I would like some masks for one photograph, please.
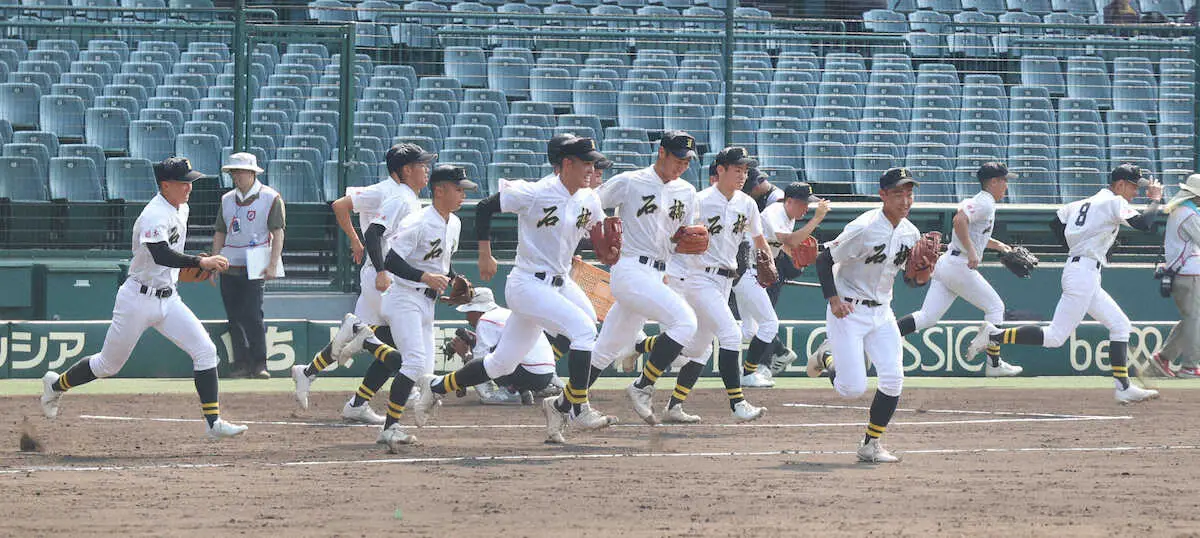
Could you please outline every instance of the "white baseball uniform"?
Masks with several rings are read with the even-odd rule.
[[[747,342],[756,336],[763,342],[772,342],[778,334],[779,319],[767,290],[758,284],[755,264],[751,263],[744,275],[735,287],[735,298],[742,323],[742,340]],[[796,221],[787,215],[785,204],[780,201],[768,205],[761,213],[761,224],[762,234],[767,240],[772,258],[776,257],[782,243],[777,238],[777,233],[793,233]]]
[[[183,252],[187,233],[188,205],[173,206],[159,194],[152,198],[134,223],[132,235],[133,258],[130,265],[128,277],[117,293],[112,320],[100,352],[89,357],[91,370],[98,377],[111,377],[123,367],[144,331],[151,327],[182,349],[192,358],[194,371],[208,370],[218,365],[217,349],[202,324],[177,293],[178,269],[157,265],[146,244],[166,242],[173,251]]]
[[[543,331],[566,336],[570,341],[570,350],[592,351],[596,342],[596,315],[589,298],[569,276],[573,255],[580,241],[594,224],[603,220],[605,215],[595,191],[582,188],[571,194],[556,174],[535,182],[501,180],[499,196],[501,211],[516,213],[518,217],[518,247],[514,266],[508,276],[505,287],[505,298],[512,311],[495,350],[485,356],[483,363],[488,376],[493,379],[512,373],[543,336]]]
[[[422,375],[433,372],[434,352],[433,325],[437,293],[423,283],[410,281],[393,275],[391,286],[381,299],[384,322],[390,326],[395,344],[403,360],[400,372],[410,379],[417,380]],[[449,272],[451,259],[459,246],[461,224],[459,218],[452,213],[445,218],[431,205],[405,217],[399,224],[399,231],[392,239],[390,249],[417,270],[444,275]]]
[[[1070,203],[1058,209],[1057,216],[1066,226],[1064,233],[1068,244],[1068,257],[1061,276],[1062,295],[1056,307],[1051,325],[1044,330],[1043,347],[1053,348],[1063,345],[1086,315],[1090,315],[1109,329],[1109,341],[1127,342],[1131,329],[1131,322],[1121,308],[1101,286],[1101,268],[1105,263],[1107,252],[1112,247],[1121,226],[1128,226],[1127,219],[1139,215],[1126,200],[1107,188],[1103,188],[1095,196]]]
[[[685,346],[691,342],[697,327],[696,315],[685,299],[664,283],[665,263],[675,247],[670,240],[677,229],[693,220],[696,192],[695,187],[681,178],[666,183],[651,167],[618,174],[605,182],[597,189],[604,208],[618,208],[617,214],[622,220],[622,250],[620,259],[611,269],[611,291],[615,301],[607,315],[598,337],[592,359],[592,366],[603,369],[628,351],[635,337],[648,319],[656,320],[671,339]]]
[[[941,255],[935,267],[931,283],[920,310],[912,314],[917,331],[934,326],[944,315],[957,298],[961,297],[984,312],[984,319],[997,326],[1003,323],[1004,303],[999,295],[978,271],[969,268],[966,251],[957,233],[952,233],[950,248]],[[959,208],[968,220],[968,236],[975,250],[981,257],[991,238],[995,219],[995,198],[985,190],[961,202]]]
[[[865,212],[847,225],[838,237],[825,244],[834,262],[834,278],[839,295],[852,304],[855,311],[842,318],[836,318],[827,305],[827,331],[837,375],[834,380],[835,389],[844,397],[858,397],[866,391],[867,383],[864,355],[870,358],[876,369],[879,391],[890,396],[899,396],[903,386],[902,342],[891,305],[895,277],[905,266],[911,250],[920,237],[919,229],[905,218],[894,227],[880,208]]]
[[[420,207],[417,195],[407,184],[397,182],[389,177],[373,185],[366,187],[348,187],[345,194],[351,199],[352,211],[359,213],[359,228],[364,234],[371,223],[378,222],[387,226],[388,232],[384,239],[395,233],[395,226],[409,213]],[[376,325],[384,322],[380,309],[381,293],[375,287],[375,278],[377,274],[374,267],[368,260],[364,260],[360,272],[360,295],[357,299],[354,314],[366,323]],[[385,255],[389,246],[386,242],[381,248]],[[389,204],[396,196],[402,199]]]
[[[508,308],[498,307],[482,314],[475,328],[476,344],[473,349],[474,357],[485,357],[498,345],[505,327],[512,313]],[[555,361],[552,347],[543,332],[535,340],[531,350],[521,359],[519,366],[534,375],[551,374],[555,372]]]

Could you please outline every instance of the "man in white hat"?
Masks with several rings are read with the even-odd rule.
[[[1164,212],[1169,213],[1165,234],[1165,269],[1174,273],[1171,294],[1182,318],[1172,329],[1161,351],[1154,354],[1152,364],[1164,375],[1171,377],[1200,377],[1200,356],[1196,352],[1200,339],[1200,303],[1200,239],[1200,174],[1191,174],[1179,188],[1179,192],[1165,205]],[[1173,369],[1173,362],[1178,359],[1181,363],[1179,370]]]
[[[221,171],[230,175],[235,188],[222,196],[214,226],[212,251],[229,259],[230,267],[220,280],[221,295],[227,314],[234,364],[232,376],[265,379],[271,378],[266,368],[266,351],[264,315],[262,310],[264,282],[280,276],[280,262],[284,239],[285,217],[284,203],[279,193],[258,181],[256,176],[264,171],[257,164],[256,157],[250,153],[233,153]],[[265,264],[247,262],[251,259],[267,259]],[[247,269],[254,266],[254,275]]]
[[[558,394],[562,382],[555,376],[555,355],[546,334],[541,333],[531,350],[512,373],[474,387],[483,404],[500,404],[533,403],[535,396],[546,397]],[[494,349],[498,343],[511,311],[495,303],[493,291],[488,288],[475,288],[475,294],[471,302],[457,307],[458,311],[466,314],[466,320],[475,331],[465,339],[457,335],[452,342],[453,350],[467,361],[475,359],[480,360]],[[469,341],[471,336],[475,337],[473,343]]]

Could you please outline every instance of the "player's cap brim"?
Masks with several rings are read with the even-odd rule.
[[[677,150],[668,150],[671,154],[678,158],[683,159],[695,159],[699,157],[695,150],[687,148],[682,148]]]
[[[456,307],[456,311],[461,313],[476,312],[487,312],[499,307],[495,302],[488,302],[486,303],[478,303],[480,304],[470,303],[464,304]]]
[[[195,170],[191,170],[186,174],[180,177],[165,179],[160,181],[168,181],[190,183],[203,178],[207,176],[200,172]]]

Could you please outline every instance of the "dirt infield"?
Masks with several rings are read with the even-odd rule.
[[[418,431],[421,443],[393,456],[374,443],[376,428],[342,426],[335,420],[345,394],[315,392],[311,411],[296,411],[289,394],[226,394],[221,408],[231,420],[251,423],[244,438],[218,443],[206,441],[193,395],[120,396],[68,395],[61,418],[52,423],[39,418],[36,398],[0,398],[5,412],[0,423],[0,534],[11,536],[155,535],[160,536],[367,536],[388,532],[405,536],[596,536],[1005,535],[1093,536],[1123,534],[1200,535],[1198,444],[1191,422],[1200,400],[1200,390],[1167,391],[1161,400],[1134,407],[1117,406],[1110,390],[993,390],[919,389],[907,390],[885,440],[906,459],[898,465],[857,465],[852,451],[862,436],[866,410],[869,400],[841,401],[829,390],[748,390],[752,402],[770,407],[767,418],[750,426],[732,426],[719,389],[695,391],[687,407],[705,418],[702,425],[651,428],[638,423],[620,391],[600,391],[593,397],[599,409],[620,415],[625,424],[598,433],[570,434],[571,446],[544,446],[541,416],[534,407],[483,407],[472,397],[448,400],[431,427]],[[16,447],[25,415],[46,452],[22,454]]]

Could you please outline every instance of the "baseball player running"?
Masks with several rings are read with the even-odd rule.
[[[762,222],[755,202],[740,190],[746,178],[747,169],[757,164],[743,147],[728,147],[719,152],[715,158],[718,173],[716,184],[705,189],[696,196],[696,211],[692,220],[706,227],[711,241],[707,250],[698,254],[676,254],[670,258],[668,273],[668,285],[688,302],[697,316],[697,329],[691,341],[682,350],[682,355],[689,359],[679,370],[674,391],[666,410],[667,422],[690,423],[699,422],[702,418],[685,412],[682,405],[690,393],[711,353],[711,345],[714,335],[718,341],[718,366],[727,394],[733,416],[739,423],[760,418],[766,409],[753,406],[743,398],[739,360],[741,345],[741,333],[729,305],[729,296],[736,273],[737,255],[742,238],[748,236],[759,250],[767,251],[769,246],[762,230]],[[645,391],[629,391],[640,397]],[[653,391],[653,384],[648,384],[645,389]],[[649,422],[656,423],[658,418],[652,416]]]
[[[657,319],[662,329],[639,378],[626,389],[635,411],[646,423],[657,424],[652,405],[653,384],[679,355],[684,346],[690,344],[697,329],[697,317],[687,301],[663,282],[667,259],[682,236],[685,226],[694,219],[696,188],[680,178],[696,155],[694,137],[682,131],[663,132],[656,162],[650,167],[618,174],[603,183],[597,191],[605,208],[616,208],[624,230],[620,259],[611,269],[611,291],[615,300],[601,329],[592,363],[592,383],[601,371],[628,352],[647,319]]]
[[[932,277],[932,282],[920,310],[900,318],[896,323],[902,337],[933,326],[941,319],[957,298],[963,298],[984,312],[984,319],[994,326],[1002,325],[1005,306],[1000,296],[977,270],[982,258],[983,249],[988,248],[1002,252],[1010,251],[1011,247],[991,237],[995,220],[995,204],[1004,197],[1009,179],[1016,178],[1003,163],[990,162],[982,164],[975,175],[982,188],[978,194],[961,202],[953,219],[953,232],[949,250],[940,256]],[[986,346],[985,377],[1003,377],[1019,375],[1023,369],[1005,362],[1000,355],[1000,345]],[[823,343],[812,355],[817,359],[809,361],[808,374],[814,377],[819,375],[827,360],[828,343]]]
[[[581,238],[603,222],[604,214],[595,191],[586,188],[596,162],[603,158],[593,139],[576,137],[562,141],[554,166],[556,175],[535,182],[501,181],[499,193],[482,200],[477,206],[476,235],[479,239],[479,266],[482,279],[489,280],[497,273],[497,262],[491,253],[490,229],[492,215],[499,211],[516,213],[518,217],[518,245],[514,267],[507,278],[505,294],[511,312],[495,350],[444,376],[427,376],[421,380],[421,394],[414,404],[414,418],[419,426],[424,425],[446,393],[511,374],[536,345],[543,332],[565,335],[569,341],[568,364],[569,380],[561,396],[545,398],[542,403],[547,422],[548,443],[563,443],[566,424],[583,431],[603,428],[617,421],[592,409],[588,401],[588,374],[596,339],[596,315],[588,297],[569,276],[573,254]]]
[[[206,176],[192,169],[186,158],[171,157],[153,165],[159,192],[146,206],[134,223],[132,235],[133,256],[128,277],[117,293],[112,320],[100,352],[83,358],[62,374],[47,372],[42,379],[44,391],[40,401],[44,415],[51,420],[57,416],[63,394],[68,390],[95,380],[116,375],[128,359],[143,332],[151,327],[185,351],[192,358],[195,384],[208,437],[218,439],[238,436],[248,427],[227,422],[220,417],[218,399],[217,349],[199,320],[178,295],[176,286],[181,268],[220,273],[228,268],[228,260],[221,255],[195,256],[183,254],[187,234],[188,204],[193,181]]]
[[[1063,345],[1087,314],[1109,329],[1109,354],[1114,380],[1116,401],[1125,404],[1156,398],[1159,392],[1135,386],[1128,378],[1127,355],[1131,322],[1120,307],[1101,286],[1101,269],[1121,227],[1128,226],[1146,232],[1152,231],[1163,192],[1162,186],[1139,167],[1126,163],[1111,171],[1109,185],[1091,197],[1070,203],[1060,208],[1050,223],[1052,229],[1069,250],[1061,279],[1063,292],[1049,327],[1030,325],[1002,330],[986,320],[968,350],[968,358],[973,357],[990,345],[1012,344],[1041,346],[1055,348]],[[1137,213],[1129,204],[1145,186],[1150,203],[1142,213]]]
[[[869,411],[869,422],[864,440],[857,453],[859,461],[883,463],[899,462],[898,458],[886,450],[879,441],[897,407],[903,383],[902,342],[890,304],[896,274],[907,264],[910,253],[920,238],[919,230],[906,218],[913,203],[913,189],[918,185],[906,168],[891,168],[881,176],[879,194],[883,202],[883,207],[867,211],[848,224],[839,236],[825,245],[826,249],[818,255],[815,265],[824,295],[829,304],[826,317],[828,336],[837,372],[833,386],[843,397],[856,398],[867,390],[865,355],[874,364],[878,379],[878,387]]]
[[[771,294],[757,282],[757,273],[754,264],[749,264],[746,272],[735,286],[735,296],[738,312],[742,320],[742,341],[749,341],[749,348],[743,362],[742,385],[748,387],[769,387],[775,385],[770,375],[781,372],[795,359],[795,354],[786,348],[778,338],[779,319],[775,307],[780,294]],[[829,202],[813,195],[811,186],[802,182],[794,182],[783,189],[783,197],[779,202],[769,203],[761,213],[763,234],[771,248],[770,255],[778,263],[791,259],[778,256],[781,250],[791,252],[810,237],[823,220],[829,209]],[[816,205],[814,216],[800,230],[795,230],[795,222],[807,214],[811,203]],[[760,365],[768,365],[770,369],[760,369]],[[784,353],[775,353],[782,348]]]
[[[347,188],[347,195],[333,203],[339,223],[346,223],[342,230],[353,236],[352,243],[359,240],[349,224],[349,210],[358,211],[364,232],[365,245],[359,245],[365,250],[368,260],[360,271],[360,293],[354,313],[357,318],[374,326],[375,335],[389,345],[395,346],[391,327],[383,326],[387,317],[382,312],[382,294],[391,286],[392,278],[384,268],[385,254],[398,234],[404,219],[422,208],[417,194],[430,183],[429,163],[438,157],[415,144],[398,144],[389,149],[385,156],[390,178],[366,188]],[[343,407],[342,416],[345,421],[369,424],[384,424],[385,418],[374,411],[367,403],[395,372],[379,361],[372,361],[358,390]],[[308,409],[308,394],[319,373],[335,362],[329,353],[317,353],[309,364],[292,366],[296,398],[301,408]]]

